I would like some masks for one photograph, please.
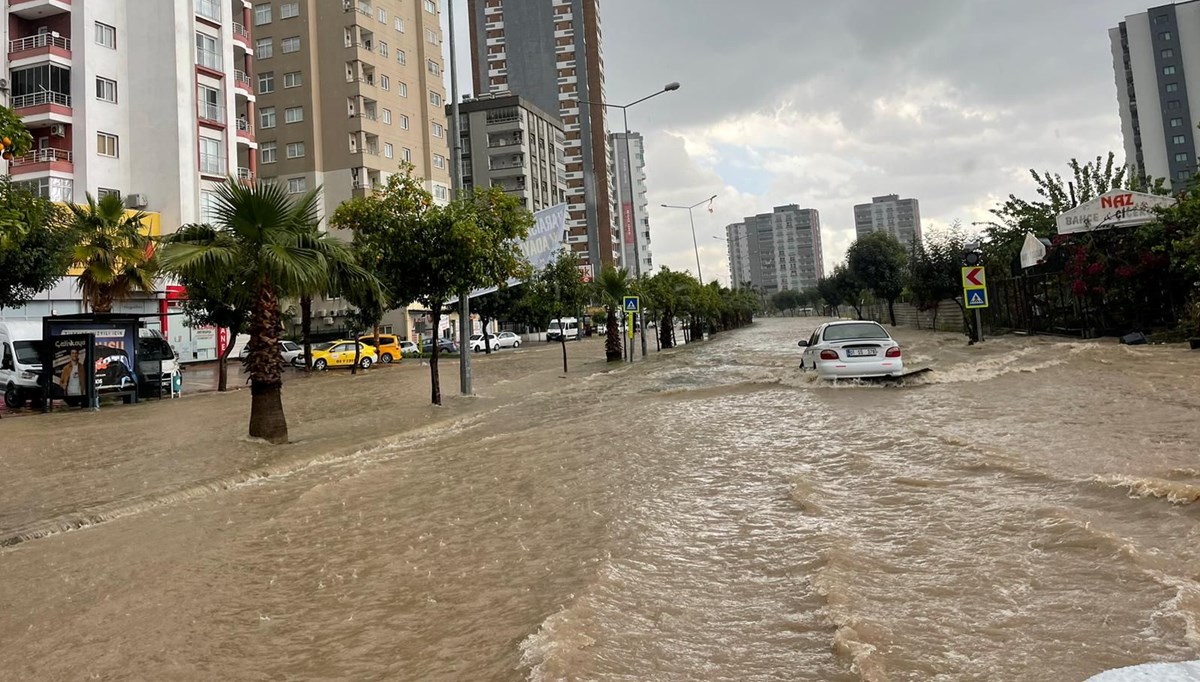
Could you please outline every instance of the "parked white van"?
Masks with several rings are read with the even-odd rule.
[[[573,340],[580,340],[581,331],[579,320],[573,317],[566,317],[552,320],[547,329],[546,337],[548,341]]]
[[[41,366],[42,321],[0,321],[0,387],[3,391],[5,405],[10,409],[19,409],[29,402],[40,405],[42,398],[42,391],[38,383]]]

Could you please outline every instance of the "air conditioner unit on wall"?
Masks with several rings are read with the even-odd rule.
[[[127,194],[125,198],[125,203],[127,207],[132,208],[142,209],[147,207],[149,203],[147,195],[140,193]]]
[[[332,317],[325,317],[324,320],[324,324],[329,325],[333,325],[334,321]]]
[[[58,137],[65,137],[66,131],[65,124],[57,123],[51,125],[50,129],[51,135]]]

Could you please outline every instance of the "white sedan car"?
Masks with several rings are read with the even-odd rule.
[[[504,331],[495,336],[495,343],[501,348],[518,348],[521,344],[521,340],[520,336],[510,331]]]
[[[849,379],[883,377],[898,377],[904,374],[901,347],[880,324],[870,321],[840,321],[824,324],[815,331],[810,339],[800,341],[798,345],[804,349],[801,367],[815,370],[821,379]]]

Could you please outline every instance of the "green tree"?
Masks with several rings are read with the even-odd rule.
[[[579,267],[579,259],[571,250],[563,249],[552,263],[548,265],[534,277],[530,287],[530,295],[533,299],[532,306],[535,310],[543,311],[555,319],[560,319],[566,316],[577,316],[586,303],[588,295],[588,286],[583,280]],[[568,372],[568,364],[565,334],[560,334],[564,373]]]
[[[862,305],[862,292],[864,287],[847,265],[841,264],[834,266],[831,285],[837,289],[837,300],[844,304],[848,304],[853,307],[859,320],[863,318]]]
[[[631,283],[628,270],[624,268],[618,269],[610,265],[602,267],[600,275],[594,282],[596,297],[606,310],[606,331],[605,352],[607,361],[611,362],[620,361],[623,356],[623,344],[620,334],[618,312],[622,305],[624,296],[629,293]]]
[[[410,167],[390,177],[386,186],[372,196],[354,199],[338,208],[331,222],[339,228],[354,230],[355,243],[377,256],[377,273],[394,302],[418,301],[430,311],[434,321],[440,320],[446,301],[464,292],[500,285],[524,273],[524,259],[519,243],[533,223],[532,216],[517,199],[496,188],[465,193],[446,206],[435,206]],[[438,367],[439,345],[434,342],[431,363],[431,401],[441,405],[440,379]]]
[[[145,233],[143,222],[147,217],[143,212],[128,212],[121,198],[115,194],[107,194],[98,201],[89,193],[85,205],[68,204],[69,222],[77,240],[72,252],[73,266],[83,269],[77,280],[79,289],[93,311],[99,313],[111,313],[115,301],[130,298],[136,291],[155,292],[158,265],[151,237]]]
[[[18,307],[32,300],[37,294],[50,288],[66,274],[72,259],[70,250],[74,242],[74,234],[62,224],[62,211],[54,203],[13,186],[7,177],[0,176],[0,309]]]
[[[911,293],[913,304],[919,311],[933,311],[935,326],[940,303],[945,300],[956,300],[961,292],[961,266],[967,240],[960,224],[956,221],[948,231],[927,235],[924,243],[915,240],[910,251],[906,276],[906,288]]]
[[[288,429],[281,399],[283,360],[278,348],[282,325],[279,301],[281,294],[303,290],[314,282],[326,279],[334,245],[330,240],[312,240],[312,227],[318,221],[318,195],[316,190],[293,201],[284,188],[274,183],[243,183],[232,179],[216,189],[216,226],[168,240],[160,255],[165,270],[183,279],[208,283],[233,271],[252,286],[253,296],[250,309],[247,368],[250,375],[252,396],[249,434],[277,444],[288,441]]]
[[[892,325],[896,324],[894,309],[894,303],[903,290],[906,258],[905,249],[896,238],[887,232],[876,231],[859,238],[847,251],[847,265],[854,278],[879,298],[887,301],[890,321]]]
[[[33,148],[33,136],[21,119],[10,108],[0,106],[0,155],[6,160],[25,155]]]
[[[667,349],[675,347],[674,327],[677,316],[686,309],[691,288],[697,282],[687,272],[673,271],[664,266],[648,280],[646,286],[654,301],[659,318],[658,323],[659,338],[661,348]]]

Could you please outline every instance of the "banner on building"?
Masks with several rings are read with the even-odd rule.
[[[534,213],[535,224],[530,229],[528,236],[521,244],[522,250],[533,272],[542,270],[553,262],[566,243],[567,204],[563,203]],[[495,292],[499,287],[490,287],[472,291],[468,297],[474,298]],[[508,287],[518,285],[523,281],[514,277],[507,282]],[[458,299],[454,297],[447,301],[447,305],[456,303]]]

